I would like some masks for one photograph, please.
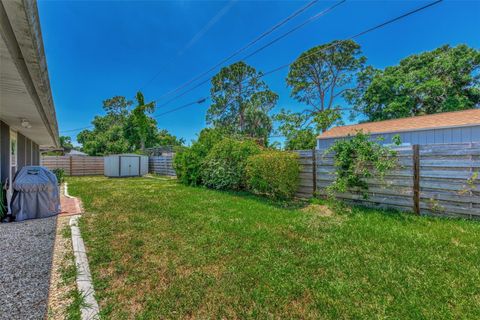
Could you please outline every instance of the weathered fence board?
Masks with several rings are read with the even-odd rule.
[[[166,155],[164,156],[150,156],[149,159],[149,172],[161,175],[172,176],[176,176],[175,169],[174,171],[173,164],[173,155]]]
[[[102,175],[104,174],[104,158],[100,156],[99,157],[91,156],[43,156],[41,159],[41,165],[46,167],[51,170],[58,168],[64,169],[66,175],[71,176]],[[175,172],[173,168],[173,155],[168,155],[164,156],[153,156],[149,157],[149,172],[152,173],[171,176],[176,176]]]
[[[66,175],[71,176],[98,175],[104,175],[104,162],[103,157],[83,156],[43,156],[41,159],[41,165],[46,167],[51,170],[55,169],[60,168],[64,170]]]
[[[473,179],[480,170],[480,143],[470,143],[466,144],[448,144],[422,145],[418,147],[418,176],[416,182],[414,178],[415,167],[413,147],[402,147],[397,149],[398,167],[387,173],[383,179],[373,177],[365,180],[369,186],[366,199],[360,192],[337,193],[336,197],[348,202],[383,208],[391,208],[409,211],[415,211],[415,197],[418,201],[418,213],[423,214],[435,214],[447,216],[472,217],[480,217],[480,177]],[[312,150],[302,150],[297,152],[300,156],[299,161],[301,165],[300,184],[297,194],[300,197],[310,197],[314,194],[325,196],[327,187],[333,183],[335,176],[334,156],[323,151],[317,150],[314,157]],[[418,193],[416,197],[414,187],[417,181]]]

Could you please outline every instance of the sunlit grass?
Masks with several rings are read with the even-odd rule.
[[[317,204],[306,207],[306,203],[276,203],[246,194],[222,192],[179,185],[176,181],[147,178],[109,179],[101,177],[69,178],[70,193],[81,197],[88,214],[81,220],[81,229],[86,241],[97,296],[100,301],[103,317],[111,319],[214,318],[295,318],[299,319],[336,318],[480,318],[480,223],[473,221],[438,219],[368,209],[337,206],[329,208]]]

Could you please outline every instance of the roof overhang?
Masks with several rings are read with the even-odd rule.
[[[480,125],[480,108],[473,108],[471,109],[438,113],[432,114],[415,116],[411,117],[386,120],[374,122],[368,122],[357,124],[342,126],[338,126],[328,130],[319,135],[317,139],[323,140],[343,137],[354,134],[358,131],[371,134],[380,134],[395,133],[410,132],[452,128],[471,127]]]
[[[432,128],[430,127],[414,129],[397,130],[391,131],[393,130],[379,131],[368,131],[360,129],[359,130],[355,130],[345,135],[331,136],[324,137],[320,135],[317,136],[317,140],[321,140],[336,139],[343,138],[354,135],[359,131],[363,133],[372,135],[393,134],[399,134],[407,132],[418,132],[432,130],[449,129],[458,128],[475,127],[480,125],[480,124],[472,124],[452,126],[440,126]]]
[[[34,0],[0,0],[0,119],[6,123],[13,129],[21,133],[44,148],[59,146],[58,126],[52,97],[37,8]],[[29,126],[22,126],[22,120],[26,120]]]

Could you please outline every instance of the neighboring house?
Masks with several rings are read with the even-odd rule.
[[[321,150],[330,147],[336,140],[345,138],[350,135],[354,135],[359,131],[371,134],[372,138],[383,137],[383,144],[391,144],[394,136],[399,134],[402,144],[406,145],[421,144],[465,143],[474,142],[480,142],[480,109],[472,109],[470,110],[449,112],[390,120],[335,127],[322,133],[317,139],[317,148]]]
[[[67,153],[64,154],[67,156],[87,156],[87,154],[83,152],[73,149],[71,150]]]
[[[2,184],[8,179],[12,179],[16,171],[27,165],[38,165],[40,160],[40,149],[59,148],[59,138],[57,121],[50,86],[36,2],[32,0],[0,0],[0,152],[0,180]]]

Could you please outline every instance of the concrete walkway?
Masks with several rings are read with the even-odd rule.
[[[0,223],[0,319],[45,319],[47,310],[50,274],[54,246],[57,216],[52,217],[11,223]]]

